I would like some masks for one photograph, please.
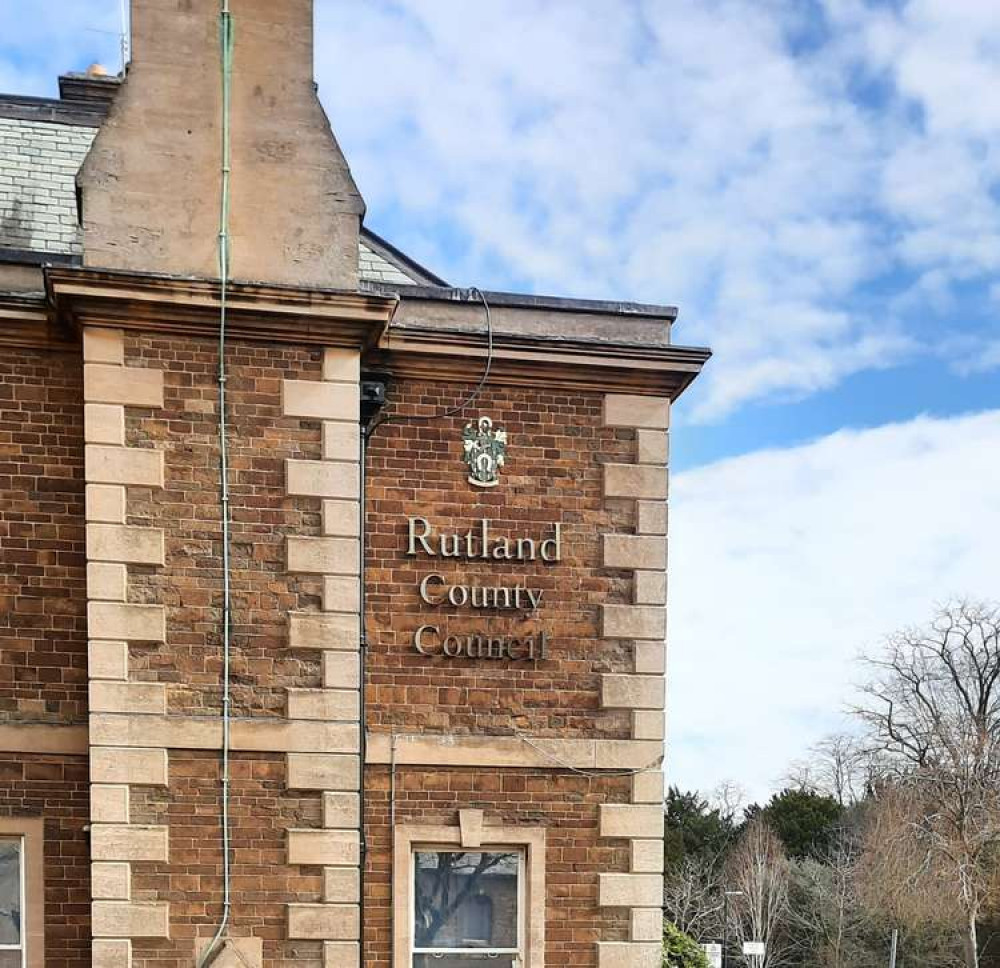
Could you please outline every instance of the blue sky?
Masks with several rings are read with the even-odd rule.
[[[668,772],[675,782],[707,789],[728,778],[763,796],[790,761],[837,723],[854,674],[853,655],[903,623],[920,621],[948,594],[998,597],[988,536],[999,528],[1000,430],[996,418],[1000,370],[1000,6],[993,0],[391,0],[317,0],[316,70],[322,98],[366,200],[370,226],[456,285],[678,304],[677,342],[712,346],[717,356],[674,413]],[[46,0],[25,17],[22,0],[0,0],[0,90],[52,94],[58,72],[117,60],[118,0]],[[769,705],[751,749],[744,736],[763,694]],[[793,627],[810,629],[806,640],[788,641]],[[976,467],[973,481],[955,467],[959,460]]]

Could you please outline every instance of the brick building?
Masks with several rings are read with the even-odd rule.
[[[125,79],[67,75],[58,100],[3,96],[0,106],[0,968],[173,968],[198,964],[346,968],[650,968],[659,964],[668,406],[700,371],[708,352],[671,344],[672,308],[454,289],[362,226],[364,205],[314,92],[311,0],[236,0],[230,95],[220,81],[219,8],[212,0],[132,0],[133,59]],[[220,229],[232,252],[220,282]],[[227,132],[232,150],[227,177],[220,147]]]

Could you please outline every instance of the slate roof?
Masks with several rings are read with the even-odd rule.
[[[82,255],[81,233],[78,223],[75,179],[106,109],[107,104],[0,95],[0,249],[30,256],[72,258]],[[363,281],[385,285],[445,285],[443,281],[363,226],[359,246],[359,274]]]

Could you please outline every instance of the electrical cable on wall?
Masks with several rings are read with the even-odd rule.
[[[227,301],[230,266],[230,238],[229,234],[231,161],[231,99],[234,40],[233,22],[228,0],[221,0],[220,31],[222,74],[222,124],[220,223],[218,237],[218,252],[220,287],[220,306],[218,352],[218,419],[220,510],[222,534],[223,582],[222,635],[223,668],[222,673],[222,752],[221,756],[223,903],[222,915],[214,936],[198,961],[199,968],[210,965],[221,952],[220,945],[227,934],[231,911],[231,838],[229,810],[230,806],[230,731],[231,709],[230,672],[232,618],[231,607],[231,524],[228,457],[226,393],[226,345]]]
[[[478,382],[467,398],[457,405],[429,415],[389,415],[376,418],[364,429],[365,436],[370,437],[378,427],[386,423],[407,422],[416,422],[425,423],[453,416],[471,406],[479,396],[487,383],[491,371],[494,352],[494,339],[491,309],[484,293],[476,287],[472,287],[467,290],[469,295],[476,294],[484,307],[487,332],[487,357],[484,369]]]

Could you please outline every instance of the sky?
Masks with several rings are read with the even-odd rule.
[[[670,783],[706,791],[731,780],[759,799],[777,787],[789,763],[829,731],[842,728],[860,653],[901,625],[923,622],[950,596],[998,599],[995,547],[1000,517],[1000,5],[990,0],[478,0],[317,0],[316,71],[322,99],[368,205],[367,224],[455,285],[677,304],[676,343],[712,346],[715,358],[674,410],[672,449],[667,775]],[[26,17],[24,0],[0,0],[0,90],[52,95],[56,74],[97,61],[118,65],[118,0],[45,0]]]

